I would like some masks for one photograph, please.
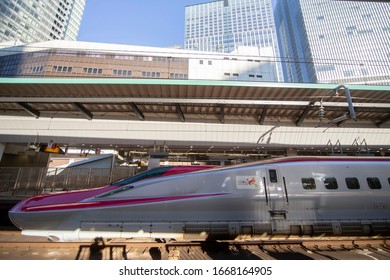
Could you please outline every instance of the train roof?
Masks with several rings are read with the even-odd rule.
[[[353,162],[358,163],[356,162],[373,163],[375,162],[380,163],[390,163],[390,157],[377,157],[361,156],[357,157],[353,156],[333,156],[329,157],[322,156],[324,157],[312,156],[295,156],[293,157],[287,157],[275,158],[257,161],[245,163],[237,165],[228,166],[215,169],[217,170],[235,168],[246,167],[260,165],[264,165],[283,164],[287,163],[290,164],[297,163],[320,162],[328,163],[337,162]]]

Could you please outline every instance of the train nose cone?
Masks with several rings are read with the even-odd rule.
[[[22,217],[24,213],[24,209],[26,208],[28,204],[30,199],[25,199],[27,200],[23,200],[16,204],[8,213],[9,220],[17,227],[20,229],[23,229],[23,226],[20,217]]]
[[[16,216],[17,214],[11,210],[8,213],[8,217],[10,221],[11,221],[13,225],[20,229],[22,229],[18,222],[17,223],[17,218]]]

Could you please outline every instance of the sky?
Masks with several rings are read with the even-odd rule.
[[[183,46],[184,42],[184,26],[185,6],[195,4],[208,2],[211,0],[87,0],[85,9],[79,32],[78,41],[82,41],[121,44],[158,47],[167,47],[177,45]]]

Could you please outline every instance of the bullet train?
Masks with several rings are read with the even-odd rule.
[[[390,235],[390,158],[346,157],[288,157],[218,168],[210,168],[203,170],[165,176],[156,176],[136,181],[131,180],[118,186],[95,190],[34,197],[17,204],[9,213],[10,220],[22,230],[23,235],[44,236],[54,241],[91,241],[96,238],[113,239],[149,238],[183,240],[210,240],[216,238],[253,238],[277,234],[310,235]]]

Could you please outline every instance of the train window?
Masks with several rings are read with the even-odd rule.
[[[270,182],[275,183],[277,183],[278,182],[277,177],[277,171],[274,169],[269,169],[269,174]]]
[[[309,190],[316,189],[316,186],[314,178],[302,178],[302,184],[304,189]]]
[[[101,198],[113,195],[117,193],[119,193],[127,190],[132,189],[135,187],[133,186],[128,185],[117,189],[111,190],[113,191],[108,192],[95,196],[95,198]]]
[[[338,184],[336,178],[332,177],[328,177],[330,178],[325,178],[324,180],[324,184],[326,189],[338,189]]]
[[[345,179],[348,189],[360,189],[360,185],[358,179],[354,177],[350,177]]]
[[[369,177],[368,179],[367,177],[367,182],[370,189],[380,189],[382,188],[379,178],[375,177]]]

